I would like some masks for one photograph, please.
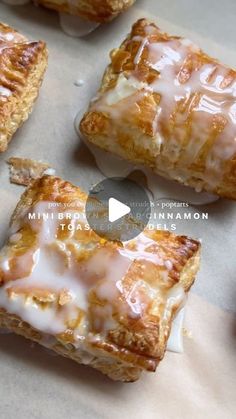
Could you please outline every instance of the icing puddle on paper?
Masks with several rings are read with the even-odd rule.
[[[100,24],[96,22],[89,21],[81,18],[78,16],[74,16],[67,14],[63,13],[59,13],[60,20],[60,24],[63,31],[68,35],[74,37],[82,37],[87,35],[95,30]]]
[[[81,37],[85,36],[89,34],[93,31],[99,26],[100,26],[100,23],[91,21],[84,19],[83,19],[78,16],[71,15],[66,13],[59,13],[59,20],[61,28],[65,34],[66,34],[72,37]],[[15,6],[22,6],[27,4],[31,2],[31,0],[0,0],[4,3],[8,5]],[[72,3],[72,7],[73,9],[73,5]]]

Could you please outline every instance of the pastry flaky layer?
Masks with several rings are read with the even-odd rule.
[[[32,109],[33,104],[37,97],[47,63],[47,51],[45,43],[41,41],[35,42],[30,42],[22,35],[5,24],[0,23],[0,153],[6,150],[9,142],[16,131],[28,117]]]
[[[54,176],[44,176],[32,183],[23,195],[13,215],[8,240],[0,253],[0,325],[52,349],[59,353],[80,363],[88,364],[106,374],[113,379],[124,381],[134,381],[138,379],[142,370],[154,371],[165,352],[173,318],[185,302],[186,294],[193,282],[199,265],[200,242],[184,236],[178,236],[166,231],[151,231],[147,229],[136,238],[125,243],[108,241],[96,235],[88,226],[85,215],[86,194],[77,187]]]
[[[130,34],[120,47],[111,52],[111,62],[106,71],[98,95],[92,102],[80,125],[80,131],[86,139],[104,149],[134,162],[146,165],[162,176],[176,180],[199,191],[206,190],[228,198],[236,199],[236,71],[231,69],[208,56],[189,40],[163,33],[155,24],[143,19],[135,23]]]
[[[58,11],[63,13],[67,13],[72,15],[76,15],[86,19],[101,23],[111,20],[134,4],[135,0],[37,0],[37,3],[41,5]]]

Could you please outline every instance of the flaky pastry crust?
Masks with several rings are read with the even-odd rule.
[[[135,23],[130,34],[120,47],[111,52],[111,63],[106,69],[98,95],[92,102],[80,125],[80,130],[83,137],[98,146],[133,162],[144,164],[162,176],[176,180],[199,191],[204,190],[232,199],[236,199],[236,121],[235,113],[236,101],[236,71],[222,64],[207,55],[189,40],[164,33],[153,23],[143,19]]]
[[[45,43],[41,41],[35,42],[30,42],[22,35],[7,25],[0,23],[0,152],[4,152],[7,148],[10,141],[13,135],[16,131],[28,117],[32,109],[34,103],[38,95],[39,90],[47,64],[47,51]]]
[[[7,162],[9,166],[9,171],[10,183],[14,183],[19,185],[28,186],[33,179],[39,178],[46,174],[55,175],[55,170],[51,168],[49,164],[40,161],[24,158],[14,157],[10,157]]]
[[[137,238],[124,243],[108,241],[99,237],[82,222],[84,229],[77,229],[78,224],[73,224],[73,230],[69,226],[68,213],[83,215],[87,196],[83,191],[67,182],[52,176],[45,176],[40,179],[35,180],[22,196],[12,218],[8,241],[0,253],[0,325],[52,349],[59,353],[80,363],[88,364],[106,374],[114,380],[129,381],[136,381],[143,370],[154,371],[164,355],[172,321],[178,310],[183,306],[187,292],[193,283],[199,264],[200,243],[185,236],[177,236],[167,231],[144,231]],[[61,221],[49,218],[46,222],[42,217],[47,211],[57,215]],[[68,227],[62,230],[60,222]],[[36,218],[32,218],[32,214],[36,214]],[[37,214],[41,215],[39,220]]]
[[[62,13],[66,13],[79,16],[85,19],[101,23],[112,20],[119,14],[123,12],[134,4],[135,0],[74,0],[37,0],[37,3],[45,7],[58,11]]]

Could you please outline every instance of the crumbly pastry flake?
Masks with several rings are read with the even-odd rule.
[[[32,180],[42,177],[45,174],[51,175],[55,175],[55,170],[51,168],[49,164],[34,160],[25,158],[10,157],[7,162],[9,165],[9,169],[10,183],[14,183],[19,185],[28,186]]]

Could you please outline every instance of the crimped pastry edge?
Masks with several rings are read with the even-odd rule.
[[[165,353],[168,338],[170,331],[169,327],[168,335],[160,336],[158,342],[158,355],[154,358],[147,355],[141,355],[116,344],[102,341],[100,345],[93,346],[93,350],[95,350],[97,355],[95,360],[90,365],[99,370],[113,379],[123,381],[133,381],[137,380],[143,370],[155,371],[158,364],[163,358]],[[78,188],[70,183],[59,178],[51,176],[44,176],[40,179],[34,180],[31,185],[23,194],[12,217],[12,224],[16,221],[26,209],[38,202],[39,198],[44,199],[46,193],[51,193],[56,201],[68,199],[73,199],[74,195],[79,193],[83,200],[87,196]],[[179,267],[180,271],[179,276],[178,283],[181,284],[187,293],[193,283],[199,266],[200,250],[200,243],[185,236],[176,236],[182,244],[187,259]],[[18,317],[12,314],[0,309],[0,323],[1,327],[6,327],[18,334],[22,335],[39,343],[43,344],[44,333],[33,328],[27,323],[23,321]],[[75,352],[73,347],[69,346],[60,338],[53,350],[80,363],[82,359]],[[176,313],[174,309],[169,323],[171,324]],[[173,233],[165,232],[166,240],[168,235]]]
[[[162,162],[159,167],[156,167],[155,158],[153,155],[151,160],[147,157],[139,157],[137,148],[135,154],[121,147],[116,143],[110,139],[106,138],[103,134],[103,129],[105,131],[106,123],[109,119],[104,112],[91,111],[91,104],[80,122],[80,132],[82,137],[105,151],[110,152],[134,164],[142,164],[149,167],[155,173],[165,178],[193,188],[197,191],[204,191],[218,195],[221,197],[236,200],[236,190],[234,186],[236,174],[236,157],[227,163],[227,169],[224,174],[222,181],[214,187],[207,183],[206,179],[202,178],[197,171],[191,168],[191,175],[185,181],[186,171],[184,167],[180,168],[173,173],[168,170],[168,159],[162,156]],[[104,72],[98,94],[102,96],[109,89],[111,85],[115,85],[119,76],[123,71],[117,72],[113,71],[112,63],[109,63]],[[141,18],[133,24],[130,32],[121,44],[110,52],[111,57],[116,50],[125,51],[127,45],[132,37],[132,32],[134,28],[142,29],[148,25],[153,25],[159,29],[155,22],[149,19]],[[132,129],[133,135],[136,139],[136,145],[139,140],[144,143],[150,143],[150,136],[144,133],[136,126],[131,126],[130,131]],[[206,60],[216,64],[221,64],[217,59],[210,57],[198,47],[198,53],[202,54]],[[172,36],[161,30],[161,35],[167,39],[182,39],[178,36]],[[236,72],[236,70],[231,69],[226,65],[222,65],[227,69]]]
[[[1,105],[1,109],[2,119],[0,137],[0,153],[5,151],[14,134],[18,129],[28,118],[33,108],[33,105],[37,98],[39,91],[47,65],[48,55],[46,44],[42,41],[34,42],[30,42],[22,35],[9,26],[4,24],[0,24],[5,33],[12,33],[16,39],[13,38],[12,45],[9,44],[10,57],[14,57],[17,52],[17,48],[23,47],[22,51],[26,53],[29,48],[29,55],[27,58],[28,62],[25,65],[26,73],[23,77],[24,83],[21,89],[16,91],[12,91],[12,93],[5,103]],[[14,82],[14,70],[11,70],[8,77],[11,77],[11,82]]]

